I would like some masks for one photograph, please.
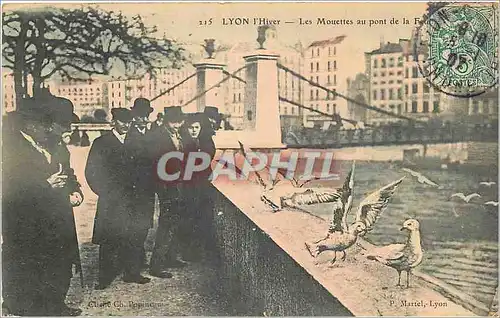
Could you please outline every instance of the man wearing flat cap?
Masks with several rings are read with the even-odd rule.
[[[153,221],[155,197],[155,181],[153,173],[153,160],[151,155],[151,151],[148,147],[150,144],[151,132],[148,127],[149,121],[149,117],[153,110],[148,99],[142,98],[137,98],[131,108],[131,112],[133,119],[130,129],[125,140],[125,145],[128,147],[130,164],[133,168],[129,171],[132,184],[131,210],[131,214],[135,219],[136,227],[129,233],[133,251],[130,255],[136,255],[138,258],[133,260],[136,267],[141,267],[146,263],[145,258],[144,242],[148,233],[148,229],[153,226]]]
[[[61,139],[62,130],[58,128],[62,113],[72,115],[72,109],[68,103],[63,106],[54,98],[24,99],[15,114],[15,125],[7,123],[4,127],[2,160],[3,164],[2,175],[4,181],[2,206],[3,236],[2,252],[3,268],[3,307],[12,315],[51,316],[77,316],[82,310],[67,307],[64,301],[69,288],[73,264],[79,266],[78,245],[70,195],[75,189],[75,184],[71,185],[71,180],[54,150],[54,142]]]
[[[134,168],[129,165],[129,154],[125,145],[126,135],[129,129],[132,118],[130,110],[123,108],[114,108],[111,110],[113,127],[110,133],[105,134],[95,140],[91,146],[85,171],[86,180],[92,191],[98,195],[97,209],[95,218],[92,242],[100,245],[99,252],[99,284],[96,289],[103,289],[109,286],[115,278],[123,272],[123,281],[142,284],[150,282],[149,278],[140,275],[140,268],[138,269],[135,262],[138,256],[134,255],[134,251],[131,247],[133,243],[129,234],[135,230],[135,219],[131,214],[131,206],[130,199],[133,193],[133,185],[130,178],[130,171]]]
[[[181,181],[177,180],[168,182],[161,180],[157,176],[157,191],[160,207],[160,213],[154,248],[150,264],[150,274],[157,277],[166,278],[172,277],[172,274],[167,271],[167,268],[178,267],[183,267],[185,263],[177,260],[178,247],[176,238],[181,214],[185,207]],[[183,145],[180,133],[180,129],[184,121],[184,115],[180,106],[164,107],[164,125],[155,130],[153,134],[154,146],[153,158],[156,166],[160,158],[164,155],[171,152],[179,152],[183,153]],[[179,171],[182,177],[182,170],[183,160],[176,158],[170,158],[165,167],[157,167],[158,169],[164,169],[166,173],[173,175]]]

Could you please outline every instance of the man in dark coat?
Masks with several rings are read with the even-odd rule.
[[[155,244],[150,265],[150,274],[157,277],[168,278],[173,276],[165,269],[175,267],[181,267],[186,264],[177,259],[178,247],[177,235],[182,212],[185,210],[185,203],[182,183],[180,179],[171,181],[160,180],[157,174],[157,190],[160,206],[160,213],[156,235]],[[162,167],[158,161],[166,154],[173,152],[183,153],[183,148],[182,139],[180,135],[180,129],[184,120],[184,115],[180,106],[173,106],[164,108],[164,125],[154,131],[151,140],[155,143],[151,146],[155,170],[163,170],[171,175],[178,173],[182,178],[182,172],[183,158],[172,158]]]
[[[123,108],[113,108],[112,113],[112,122],[113,128],[111,132],[98,137],[92,144],[86,165],[85,174],[87,181],[92,191],[98,195],[97,209],[95,218],[92,242],[100,245],[99,254],[99,284],[96,289],[105,289],[120,273],[124,272],[123,280],[127,282],[148,283],[149,279],[140,275],[135,268],[135,255],[130,255],[130,233],[135,231],[135,217],[131,215],[132,210],[130,200],[133,193],[133,185],[130,178],[130,171],[134,168],[129,166],[129,155],[124,143],[132,118],[130,110]]]
[[[79,266],[78,246],[75,225],[69,195],[74,189],[58,157],[54,152],[52,147],[59,130],[54,125],[57,117],[71,118],[72,110],[67,107],[51,107],[58,103],[48,98],[44,100],[25,99],[16,113],[11,115],[10,120],[15,119],[15,123],[4,123],[3,140],[3,174],[2,207],[3,229],[2,259],[3,274],[2,278],[4,306],[10,314],[18,315],[55,316],[79,315],[81,310],[67,307],[64,301],[69,287],[73,264]]]
[[[136,255],[141,255],[135,261],[134,266],[138,269],[145,264],[145,257],[144,242],[147,236],[149,228],[153,227],[153,221],[155,198],[155,179],[153,173],[153,159],[151,156],[151,152],[148,148],[151,131],[148,127],[149,121],[149,116],[153,110],[148,99],[142,98],[137,98],[131,110],[133,120],[129,131],[125,140],[125,144],[129,152],[130,165],[132,168],[129,172],[131,176],[132,188],[133,194],[131,198],[131,215],[135,217],[136,228],[129,233],[131,242],[131,254]]]
[[[73,103],[68,99],[60,97],[53,97],[54,102],[49,105],[52,107],[53,116],[52,135],[54,136],[50,142],[49,149],[53,156],[55,162],[62,164],[63,173],[68,177],[66,181],[67,185],[66,186],[72,207],[79,206],[83,201],[83,193],[81,189],[81,186],[76,177],[73,170],[70,165],[70,153],[67,147],[69,141],[67,137],[71,136],[71,123],[75,121],[78,117],[73,113],[74,109]]]

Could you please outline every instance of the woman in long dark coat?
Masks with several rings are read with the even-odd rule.
[[[212,169],[209,164],[208,168],[198,172],[194,172],[191,180],[185,181],[186,186],[191,189],[186,192],[189,197],[187,201],[189,203],[183,223],[187,230],[181,232],[185,235],[180,238],[184,241],[184,248],[182,254],[183,260],[197,260],[204,254],[209,254],[214,247],[213,222],[213,207],[214,205],[212,201],[214,188],[209,179],[212,173]],[[208,154],[210,161],[214,158],[216,149],[212,137],[214,134],[212,127],[206,115],[198,113],[190,116],[184,124],[183,130],[184,150],[186,154],[186,161],[190,153],[201,152]]]
[[[214,239],[212,227],[213,225],[213,212],[212,191],[214,190],[209,178],[212,172],[211,165],[202,171],[194,172],[191,180],[185,181],[186,186],[190,190],[186,192],[189,197],[185,217],[182,223],[185,230],[181,231],[181,240],[183,244],[183,248],[181,253],[184,260],[197,260],[202,256],[203,252],[209,252],[213,247]],[[209,157],[211,161],[214,158],[216,150],[212,137],[214,133],[208,120],[205,115],[197,113],[189,116],[184,125],[183,130],[184,150],[186,154],[186,160],[190,153],[199,152],[205,152]]]

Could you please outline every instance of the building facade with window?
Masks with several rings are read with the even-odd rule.
[[[415,53],[411,51],[409,44],[408,46],[404,47],[404,92],[405,99],[404,103],[405,107],[405,112],[408,117],[416,118],[424,121],[437,116],[448,108],[448,100],[444,94],[433,87],[433,86],[427,79],[423,77],[419,69],[417,60],[415,58]],[[425,52],[421,51],[418,54],[418,60],[421,61],[425,59]]]
[[[367,68],[367,73],[369,80],[369,104],[382,110],[397,114],[402,114],[406,112],[404,101],[404,79],[405,63],[404,59],[403,48],[406,44],[407,40],[400,39],[399,43],[381,43],[379,48],[365,54]],[[382,124],[386,124],[400,120],[391,116],[373,111],[367,111],[367,121],[372,125]]]
[[[194,112],[196,105],[195,101],[188,102],[196,95],[196,78],[193,77],[175,88],[171,89],[172,87],[181,82],[195,72],[195,68],[190,65],[180,69],[158,69],[155,75],[147,74],[140,78],[130,79],[117,79],[113,80],[108,83],[109,95],[109,104],[111,108],[118,107],[129,107],[133,106],[134,100],[140,97],[152,100],[151,105],[154,110],[152,114],[153,116],[164,111],[164,107],[173,106],[184,106],[183,110],[186,112]]]
[[[330,39],[312,42],[304,51],[304,75],[312,82],[320,85],[331,91],[329,92],[309,84],[305,84],[304,97],[304,102],[305,106],[322,112],[329,115],[338,114],[342,117],[348,117],[347,100],[337,97],[334,93],[346,94],[347,90],[347,63],[342,63],[346,53],[342,45],[345,36],[338,36]],[[332,118],[310,110],[305,110],[305,121],[306,125],[322,124],[320,123],[333,120]]]
[[[381,43],[379,48],[365,54],[368,75],[370,80],[370,105],[389,112],[425,121],[437,116],[449,107],[449,101],[443,93],[433,87],[421,74],[412,47],[413,39],[400,39],[398,43]],[[372,124],[385,124],[402,120],[385,114],[369,111],[368,121]],[[424,50],[420,48],[418,59],[422,61],[425,57]]]
[[[62,80],[58,82],[53,81],[50,85],[50,92],[57,96],[66,98],[72,101],[74,107],[74,111],[80,118],[83,116],[88,116],[93,117],[95,110],[100,109],[104,110],[109,114],[107,83],[97,80],[81,82]]]
[[[9,71],[3,71],[2,85],[3,93],[2,110],[2,114],[6,114],[8,112],[14,111],[16,108],[16,96],[14,87],[14,83],[13,74]]]

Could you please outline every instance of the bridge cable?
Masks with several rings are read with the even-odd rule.
[[[243,79],[233,74],[232,74],[225,70],[223,70],[223,72],[224,74],[232,77],[246,84],[246,81]]]
[[[329,89],[318,84],[306,78],[300,74],[278,63],[278,67],[305,81],[312,86],[316,87],[333,94],[334,96],[338,96],[352,103],[361,107],[393,117],[404,119],[410,121],[423,122],[412,118],[386,111],[376,107],[360,102]]]
[[[291,100],[289,100],[281,96],[279,96],[279,100],[287,103],[291,104],[300,108],[306,109],[311,111],[333,119],[335,119],[334,115],[323,112],[319,110],[313,109],[315,108],[308,107]],[[340,117],[342,120],[354,125],[355,125],[359,122],[358,121],[341,117]],[[368,125],[364,124],[366,125],[364,126],[370,126]]]
[[[233,76],[237,73],[246,68],[247,67],[246,65],[238,69],[234,72],[217,83],[213,85],[212,86],[201,93],[197,95],[187,102],[181,105],[183,107],[187,105],[196,100],[207,93],[209,91],[230,79]]]
[[[180,82],[169,88],[166,91],[162,92],[161,93],[150,100],[151,102],[166,94],[186,82],[193,77],[196,76],[196,72],[195,72]]]
[[[281,96],[279,96],[279,100],[293,105],[303,109],[307,109],[308,110],[331,118],[334,119],[334,116],[330,114],[308,107],[291,100],[289,100]],[[246,81],[241,78],[237,76],[233,75],[226,71],[222,71],[227,75],[230,76],[246,84]],[[354,125],[355,125],[359,122],[358,121],[344,118],[340,117],[342,120]],[[365,126],[370,126],[372,125],[365,124]]]

